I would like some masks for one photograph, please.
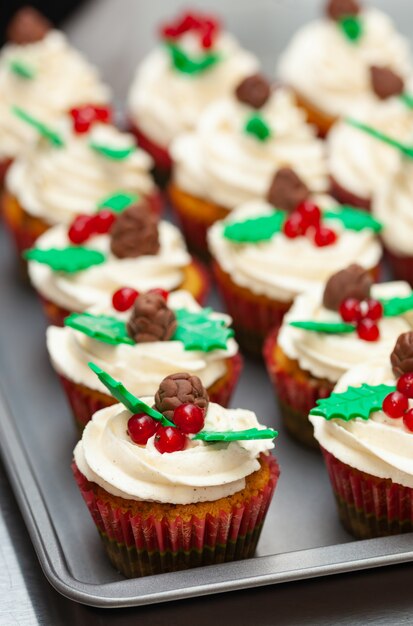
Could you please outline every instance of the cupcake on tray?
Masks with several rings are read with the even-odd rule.
[[[150,175],[152,160],[144,151],[137,147],[133,136],[119,131],[109,123],[111,114],[109,108],[93,107],[87,105],[53,125],[46,125],[33,116],[25,109],[14,108],[14,116],[24,124],[35,129],[40,136],[39,143],[23,156],[17,159],[10,168],[6,178],[3,208],[5,221],[13,237],[19,253],[34,244],[37,237],[56,224],[69,225],[77,215],[89,216],[95,214],[101,208],[119,209],[132,200],[136,201],[140,197],[146,200],[155,212],[160,213],[160,195]]]
[[[213,260],[213,267],[220,291],[229,313],[233,319],[237,338],[242,348],[253,354],[260,355],[264,339],[270,330],[279,328],[284,315],[290,308],[296,296],[325,282],[330,275],[356,261],[376,278],[382,250],[377,235],[381,226],[374,218],[362,211],[348,207],[340,207],[329,196],[312,196],[308,188],[293,170],[284,167],[275,174],[268,195],[268,201],[252,201],[241,206],[226,219],[215,224],[208,233],[209,244]]]
[[[130,89],[128,107],[131,123],[140,145],[152,155],[160,178],[166,179],[171,169],[170,144],[180,133],[191,129],[195,126],[202,111],[214,100],[224,96],[244,77],[257,69],[259,63],[252,54],[242,49],[234,37],[223,30],[216,17],[193,11],[182,15],[170,23],[164,24],[160,31],[161,44],[145,58],[138,68]]]
[[[23,253],[28,262],[29,278],[42,300],[46,316],[51,324],[62,325],[64,318],[72,312],[83,312],[91,306],[106,306],[113,293],[125,285],[139,292],[144,292],[157,287],[171,292],[178,289],[187,289],[200,303],[206,299],[209,283],[206,272],[188,253],[181,235],[177,228],[167,221],[159,221],[147,203],[142,201],[115,212],[113,202],[110,210],[104,208],[95,215],[77,217],[69,227],[62,225],[51,228],[37,240],[36,247]]]
[[[165,377],[161,382],[154,397],[140,399],[98,367],[90,363],[100,380],[120,403],[97,412],[87,425],[74,452],[73,471],[79,488],[100,535],[109,558],[115,568],[128,577],[137,577],[226,562],[251,557],[254,553],[279,474],[278,464],[270,454],[277,432],[261,426],[253,412],[240,409],[227,409],[209,401],[207,392],[198,377],[185,374]]]
[[[314,128],[306,123],[305,112],[297,106],[292,92],[283,88],[274,88],[261,74],[248,77],[238,84],[232,95],[211,105],[203,114],[196,129],[177,138],[171,148],[174,164],[173,177],[169,189],[172,205],[180,221],[189,247],[199,254],[206,254],[206,231],[215,221],[225,218],[239,205],[250,200],[265,198],[275,172],[281,168],[292,167],[307,186],[314,192],[325,192],[328,186],[327,166],[323,142],[316,138]]]
[[[87,62],[80,53],[71,46],[62,32],[54,29],[47,19],[31,7],[24,7],[17,12],[8,26],[7,33],[8,42],[0,52],[0,189],[6,171],[12,160],[25,152],[37,140],[37,133],[12,113],[12,106],[29,107],[32,114],[46,123],[51,119],[76,107],[89,103],[100,105],[108,102],[110,94],[108,89],[101,81],[96,69]]]
[[[310,419],[314,426],[314,434],[322,449],[343,525],[356,537],[364,539],[413,531],[413,331],[400,335],[389,358],[357,366],[342,377],[330,398],[318,401],[318,407],[311,410]]]
[[[159,290],[138,294],[134,289],[124,288],[114,293],[111,304],[94,308],[86,313],[75,313],[66,318],[64,328],[52,326],[47,329],[47,345],[51,361],[62,382],[78,426],[81,431],[96,411],[115,403],[114,399],[88,366],[89,361],[94,361],[113,377],[122,380],[131,392],[139,396],[154,395],[162,379],[167,375],[182,371],[198,376],[207,390],[211,401],[227,406],[238,380],[241,369],[241,359],[232,331],[228,328],[231,322],[229,317],[200,307],[188,292],[178,291],[169,293]]]
[[[412,327],[413,319],[413,292],[406,282],[394,282],[374,284],[370,274],[359,265],[355,264],[332,275],[324,285],[315,286],[309,291],[297,297],[291,309],[284,318],[281,328],[270,333],[265,343],[264,352],[268,372],[273,383],[284,424],[294,438],[308,446],[318,446],[313,437],[313,429],[307,415],[319,399],[328,397],[339,379],[353,366],[366,361],[379,361],[389,355],[398,336]]]
[[[412,71],[408,41],[397,32],[391,19],[384,13],[372,7],[365,7],[356,0],[329,0],[325,3],[325,15],[301,28],[292,39],[279,61],[277,73],[282,81],[293,88],[301,105],[306,109],[310,121],[318,127],[320,134],[325,135],[337,118],[348,115],[351,110],[379,100],[374,90],[371,71],[374,67],[391,69],[405,79]]]

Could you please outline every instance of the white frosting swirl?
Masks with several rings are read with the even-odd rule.
[[[47,330],[47,345],[52,364],[59,374],[73,381],[107,394],[107,389],[87,365],[91,360],[117,380],[121,380],[129,390],[137,396],[154,395],[161,379],[175,372],[187,372],[198,376],[207,389],[227,373],[226,360],[238,353],[238,346],[233,338],[228,340],[226,349],[217,349],[207,352],[196,350],[186,350],[183,343],[179,341],[163,341],[143,343],[132,345],[125,344],[111,345],[90,337],[69,327],[61,328],[50,326]],[[175,291],[168,296],[168,306],[173,310],[184,309],[195,312],[201,309],[188,291]],[[115,311],[108,302],[106,306],[94,307],[89,312],[96,314],[104,314],[126,320],[130,317],[130,311],[123,313]],[[216,313],[212,316],[225,322],[228,327],[231,323],[231,317]]]
[[[171,152],[174,163],[174,180],[178,187],[195,196],[215,202],[230,210],[239,204],[253,199],[265,197],[275,173],[280,167],[287,166],[293,167],[311,189],[317,193],[327,189],[327,167],[323,142],[316,138],[314,129],[307,124],[304,111],[296,106],[292,92],[279,88],[274,90],[270,98],[259,112],[271,129],[272,136],[264,142],[244,130],[247,121],[256,111],[232,98],[220,101],[211,105],[203,114],[196,129],[191,133],[181,135],[172,143]]]
[[[358,470],[383,479],[390,479],[394,482],[413,489],[413,433],[404,426],[402,419],[390,419],[380,410],[371,414],[368,420],[360,418],[353,419],[347,422],[340,419],[333,419],[329,421],[319,416],[310,416],[310,420],[314,426],[315,437],[321,446],[342,462]],[[350,386],[357,387],[364,383],[372,385],[386,384],[395,386],[396,382],[388,358],[379,362],[367,363],[354,367],[342,377],[335,388],[335,392],[343,392]],[[409,406],[413,407],[413,402],[409,399]]]
[[[271,440],[240,441],[228,443],[207,443],[191,440],[183,451],[161,454],[155,449],[153,436],[144,447],[134,444],[127,435],[127,422],[131,415],[122,405],[114,405],[95,414],[84,430],[83,435],[74,452],[75,462],[81,472],[88,480],[97,484],[113,495],[128,499],[151,501],[175,504],[186,504],[215,500],[232,495],[245,487],[245,478],[261,467],[258,460],[259,454],[275,447]],[[215,403],[209,403],[204,429],[210,431],[241,430],[260,427],[255,413],[240,409],[225,409]],[[149,405],[153,405],[153,398],[143,398]]]
[[[240,207],[224,220],[213,225],[208,234],[209,247],[213,256],[225,272],[229,274],[234,282],[256,294],[287,302],[293,300],[297,294],[313,289],[318,283],[323,282],[332,274],[355,262],[368,269],[372,269],[379,263],[381,255],[381,247],[374,233],[368,229],[357,232],[344,229],[337,219],[324,220],[338,235],[336,242],[329,246],[318,248],[308,237],[288,238],[281,232],[276,234],[268,241],[259,243],[241,244],[226,239],[222,234],[226,224],[273,213],[273,207],[264,201],[252,201]],[[321,207],[334,209],[335,202],[327,197],[316,198]]]
[[[103,124],[95,124],[87,134],[75,134],[70,128],[66,119],[58,128],[65,143],[63,147],[52,146],[46,139],[42,139],[36,146],[14,162],[8,172],[6,179],[6,189],[16,197],[24,209],[30,214],[44,219],[51,224],[69,224],[78,213],[91,214],[96,212],[97,204],[105,197],[119,191],[125,191],[147,196],[155,191],[155,186],[149,172],[153,161],[145,152],[138,148],[124,159],[119,160],[107,158],[90,147],[91,142],[120,149],[136,145],[132,135],[120,132],[114,126]]]
[[[15,157],[23,153],[29,145],[35,143],[38,133],[14,115],[11,110],[11,106],[29,107],[31,113],[46,123],[75,106],[90,103],[96,104],[108,101],[110,96],[108,88],[101,83],[97,70],[85,60],[81,54],[70,46],[64,34],[53,29],[41,41],[26,45],[6,44],[0,55],[0,157]],[[10,71],[10,64],[13,60],[25,63],[34,73],[33,79],[24,79]]]
[[[397,33],[391,20],[387,15],[373,8],[368,8],[359,15],[363,29],[362,37],[356,42],[349,41],[343,33],[335,21],[326,18],[312,21],[297,32],[281,57],[277,68],[279,77],[315,105],[320,110],[334,116],[347,115],[353,107],[358,107],[370,102],[374,103],[378,101],[371,87],[369,69],[371,65],[376,65],[389,67],[403,77],[407,77],[411,72],[411,63],[409,57],[409,46],[407,40]]]
[[[91,238],[85,244],[88,248],[100,250],[107,256],[105,263],[74,273],[55,272],[47,265],[31,261],[28,264],[29,277],[36,290],[45,298],[68,310],[81,312],[93,305],[105,305],[114,292],[121,287],[128,286],[142,292],[157,287],[172,291],[181,285],[184,277],[183,270],[192,260],[187,251],[182,237],[178,229],[168,222],[160,221],[159,227],[160,251],[155,255],[146,255],[135,258],[118,259],[110,251],[110,239],[108,235],[99,235]],[[51,228],[36,241],[36,247],[45,249],[54,248],[61,248],[72,245],[67,236],[67,227],[60,225]]]
[[[327,334],[308,331],[290,326],[290,322],[299,321],[339,322],[341,319],[337,312],[326,309],[322,304],[324,284],[298,296],[289,312],[285,316],[277,340],[282,351],[291,359],[297,360],[301,369],[309,372],[314,376],[336,382],[347,371],[352,367],[367,360],[372,361],[381,361],[390,354],[399,335],[410,330],[413,322],[413,313],[398,317],[382,318],[378,323],[380,331],[380,340],[373,342],[367,342],[359,339],[357,333],[346,334]],[[373,298],[387,298],[408,296],[411,292],[411,287],[406,283],[401,281],[373,285],[371,292]]]
[[[147,136],[162,146],[167,146],[181,132],[192,129],[197,123],[200,113],[214,100],[228,94],[244,77],[258,70],[258,61],[252,54],[242,49],[238,43],[230,34],[219,34],[212,50],[223,56],[221,60],[206,71],[193,75],[184,74],[174,68],[168,51],[165,46],[161,46],[149,54],[138,68],[129,93],[128,105],[131,118]],[[206,52],[200,48],[198,39],[191,32],[180,39],[179,45],[190,54],[197,56]]]

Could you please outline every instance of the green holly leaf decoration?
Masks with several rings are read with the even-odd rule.
[[[185,74],[192,75],[199,74],[213,67],[222,58],[217,52],[209,52],[198,58],[190,57],[181,47],[176,44],[168,41],[165,45],[166,45],[171,57],[173,67],[180,72]]]
[[[112,345],[125,344],[135,345],[136,342],[128,335],[126,323],[124,321],[114,317],[105,315],[94,315],[87,313],[74,313],[65,318],[64,323],[65,325],[81,332],[92,338]]]
[[[397,297],[386,299],[381,299],[380,301],[383,306],[383,315],[386,317],[390,317],[399,316],[413,309],[413,291],[411,294],[405,297]]]
[[[304,330],[328,334],[338,334],[349,333],[355,331],[356,327],[354,325],[343,322],[333,323],[328,322],[306,321],[294,321],[289,323],[290,326]]]
[[[380,385],[374,386],[362,383],[361,387],[349,387],[344,393],[333,393],[328,398],[317,400],[317,406],[310,411],[310,415],[320,416],[327,420],[335,419],[335,418],[347,421],[352,419],[361,418],[365,420],[369,419],[371,413],[381,409],[384,398],[390,393],[396,390],[395,386]]]
[[[121,403],[133,414],[144,413],[156,420],[161,422],[162,426],[173,426],[175,425],[155,409],[151,407],[135,396],[131,392],[127,390],[121,382],[116,380],[98,366],[92,362],[89,362],[88,365],[92,371],[96,374],[101,382],[109,391],[111,395]]]
[[[40,135],[46,139],[49,143],[55,147],[64,147],[64,141],[57,132],[50,128],[45,124],[38,120],[23,109],[14,105],[12,108],[12,112],[23,121],[35,128]]]
[[[201,440],[207,442],[227,442],[247,440],[273,439],[278,436],[278,432],[270,428],[264,429],[251,428],[249,429],[238,431],[222,431],[218,432],[206,431],[202,431],[196,434],[193,438],[195,440]]]
[[[360,210],[348,205],[341,205],[338,210],[327,210],[323,211],[323,217],[329,219],[336,219],[340,221],[346,229],[356,231],[358,232],[365,229],[369,229],[378,234],[382,229],[382,224],[370,214],[364,211]]]
[[[104,198],[99,202],[97,206],[98,210],[107,209],[111,210],[115,213],[120,213],[128,207],[136,203],[139,199],[138,194],[130,192],[122,191],[117,191],[117,192],[108,196]]]
[[[249,117],[245,125],[245,132],[254,136],[260,141],[264,142],[270,138],[272,133],[270,127],[259,113],[255,113]]]
[[[35,261],[49,266],[53,271],[73,273],[87,269],[93,266],[105,262],[106,258],[102,252],[84,247],[78,246],[69,246],[61,249],[54,248],[46,249],[34,248],[27,250],[23,253],[23,257],[29,261]]]
[[[226,326],[224,320],[215,319],[211,317],[211,309],[204,309],[198,312],[191,312],[185,309],[174,310],[177,322],[177,327],[172,340],[180,341],[184,344],[185,350],[200,350],[204,352],[209,352],[216,349],[226,349],[228,339],[234,335],[234,331]]]
[[[224,228],[223,234],[226,239],[239,243],[257,243],[270,240],[275,234],[281,231],[287,214],[283,211],[276,211],[272,214],[255,218],[251,218],[244,221],[227,224]]]
[[[356,15],[349,15],[341,18],[338,23],[342,31],[345,36],[350,42],[357,43],[363,34],[363,25],[361,19]]]
[[[413,158],[413,146],[411,145],[405,144],[394,139],[388,135],[382,132],[377,129],[352,118],[346,118],[345,122],[350,125],[383,142],[395,148],[400,151],[403,155],[409,158]]]
[[[403,93],[399,95],[399,97],[404,103],[408,108],[413,109],[413,94],[406,92]]]
[[[134,145],[121,148],[104,145],[96,143],[92,141],[89,145],[95,151],[99,154],[108,159],[113,160],[120,161],[124,160],[130,156],[136,150],[136,146]]]
[[[9,67],[10,71],[19,77],[27,80],[31,80],[35,77],[36,73],[35,69],[24,61],[18,59],[10,60]]]

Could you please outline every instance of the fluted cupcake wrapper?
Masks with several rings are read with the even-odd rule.
[[[344,463],[322,448],[323,454],[336,500],[340,518],[345,528],[356,537],[363,539],[398,534],[413,531],[413,489],[398,484],[389,479],[382,479],[360,471]]]
[[[6,175],[8,169],[12,162],[12,158],[1,158],[0,161],[0,191],[3,189]]]
[[[153,159],[154,163],[156,177],[159,184],[165,184],[170,174],[172,166],[171,158],[168,149],[158,144],[149,138],[136,123],[130,122],[130,130],[136,138],[139,147],[146,151]]]
[[[262,455],[261,462],[269,465],[269,478],[265,485],[240,504],[227,511],[222,510],[217,513],[212,505],[211,512],[200,516],[193,513],[186,520],[181,517],[132,514],[128,508],[118,506],[108,498],[104,501],[96,495],[93,484],[88,481],[73,462],[72,469],[83,498],[95,523],[112,564],[127,577],[137,577],[174,571],[200,566],[226,562],[253,556],[270,502],[279,476],[279,469],[274,457]],[[188,505],[193,510],[197,510],[197,505]]]
[[[413,288],[413,256],[408,256],[398,255],[392,252],[387,248],[385,248],[386,257],[390,265],[393,274],[395,278],[399,280],[403,280],[409,283]]]

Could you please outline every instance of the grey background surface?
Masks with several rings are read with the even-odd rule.
[[[240,592],[159,606],[113,612],[86,608],[61,598],[47,583],[40,570],[4,474],[0,472],[0,500],[2,504],[0,523],[0,625],[17,624],[133,624],[139,619],[149,624],[182,624],[193,620],[201,624],[219,623],[260,624],[406,624],[413,623],[412,608],[408,580],[413,571],[413,566],[404,566],[255,590]],[[95,0],[79,12],[66,27],[75,44],[102,68],[104,76],[113,88],[118,102],[122,102],[137,62],[154,43],[155,24],[187,3],[156,0]],[[263,60],[264,68],[271,73],[278,54],[295,28],[317,12],[318,0],[300,0],[240,2],[227,1],[190,2],[200,7],[220,11],[232,31]],[[317,484],[315,491],[320,510],[327,512],[320,519],[320,536],[324,545],[333,539],[333,533],[340,533],[331,515],[333,508],[327,484]],[[254,382],[254,398],[248,405],[257,409],[256,398],[268,397],[268,384],[262,371],[250,366],[244,375],[238,403],[246,406],[251,398],[249,383]],[[294,548],[307,546],[309,537],[317,544],[314,521],[300,516],[300,502],[297,497],[295,510],[291,511],[291,522],[294,526]],[[408,20],[413,9],[410,0],[385,0],[375,3],[392,12],[401,30],[411,36],[413,28]],[[281,551],[288,549],[282,533],[274,540],[268,527],[260,547],[261,554],[269,553],[275,540]],[[277,498],[281,507],[288,490],[299,477],[298,473],[281,483]],[[308,455],[309,474],[305,479],[311,482],[311,471],[317,472],[318,462]],[[10,355],[10,362],[17,385],[20,363],[13,363]],[[269,399],[259,412],[263,414],[272,403]],[[2,293],[6,295],[11,284],[2,285]],[[294,453],[294,446],[287,443],[288,454]],[[297,450],[301,462],[307,453]],[[346,542],[349,538],[343,532],[339,539]],[[21,303],[32,296],[24,292]],[[2,243],[3,253],[8,251]]]

